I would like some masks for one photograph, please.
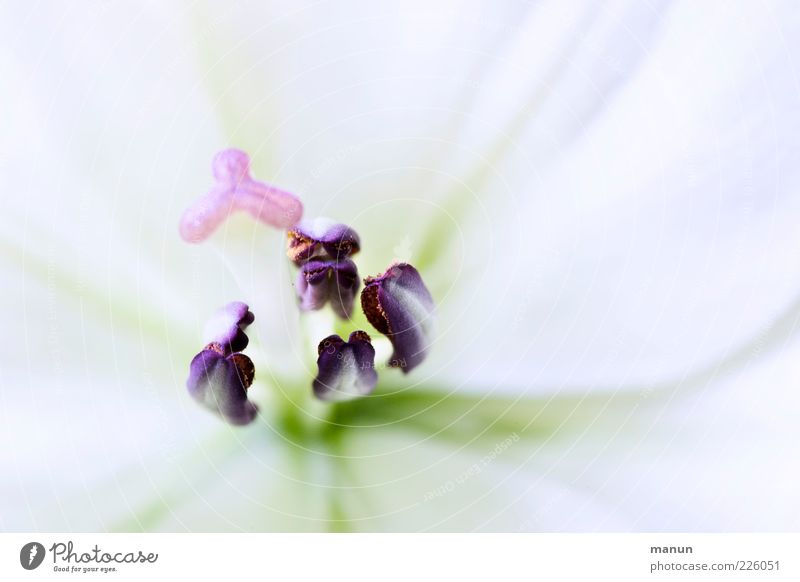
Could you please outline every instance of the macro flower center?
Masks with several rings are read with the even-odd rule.
[[[361,250],[361,238],[351,227],[327,218],[301,220],[302,204],[294,195],[256,181],[249,175],[249,156],[239,150],[224,150],[215,157],[212,166],[217,185],[203,198],[185,212],[180,225],[181,236],[189,242],[199,242],[210,235],[232,211],[244,210],[265,224],[287,229],[287,257],[298,269],[295,287],[300,312],[318,311],[328,307],[342,321],[351,322],[360,282],[357,266],[352,257]],[[218,310],[207,326],[208,344],[192,361],[187,386],[193,398],[232,424],[248,424],[255,419],[258,407],[248,399],[247,390],[255,380],[255,367],[251,359],[242,352],[250,343],[244,329],[256,319],[246,303],[234,301]],[[394,350],[387,367],[400,368],[405,375],[425,360],[431,341],[433,300],[418,271],[408,263],[393,263],[381,276],[365,278],[360,302],[368,322],[390,340]],[[375,350],[368,332],[355,329],[346,340],[335,334],[320,340],[317,351],[317,374],[311,385],[313,396],[322,401],[335,402],[367,396],[376,388],[379,379],[375,364]]]

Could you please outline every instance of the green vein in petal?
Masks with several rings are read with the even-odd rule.
[[[371,397],[336,404],[328,426],[329,438],[342,431],[366,433],[379,431],[383,426],[396,424],[400,428],[413,431],[460,446],[484,448],[487,443],[515,433],[521,437],[539,441],[548,439],[593,423],[599,428],[615,426],[614,421],[627,413],[641,401],[641,396],[628,394],[618,396],[607,394],[586,396],[576,395],[547,398],[475,397],[449,394],[431,389],[413,389],[393,392],[380,392]]]

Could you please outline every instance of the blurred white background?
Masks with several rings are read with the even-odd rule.
[[[7,530],[249,530],[756,531],[797,530],[800,523],[799,423],[800,209],[799,13],[791,2],[288,2],[128,2],[104,1],[5,3],[0,11],[0,278],[4,337],[0,358],[0,529]],[[301,318],[294,306],[291,270],[282,255],[284,236],[242,216],[233,217],[206,244],[187,246],[176,234],[180,212],[211,186],[210,159],[227,146],[249,152],[255,176],[301,195],[308,216],[326,215],[354,226],[362,236],[361,273],[377,274],[395,257],[418,266],[439,305],[439,334],[430,360],[408,377],[384,373],[376,397],[337,412],[305,400],[325,319]],[[249,353],[258,367],[252,394],[264,414],[246,430],[226,426],[190,401],[183,383],[206,316],[233,299],[248,301],[257,317]]]

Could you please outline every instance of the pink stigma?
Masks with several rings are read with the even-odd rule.
[[[208,238],[227,217],[236,210],[245,211],[255,218],[276,228],[287,229],[297,223],[302,218],[303,206],[299,199],[290,193],[253,179],[249,171],[250,161],[249,157],[244,151],[234,149],[220,151],[215,157],[212,164],[213,174],[217,183],[209,192],[186,210],[181,217],[179,228],[181,237],[187,242],[198,243]]]

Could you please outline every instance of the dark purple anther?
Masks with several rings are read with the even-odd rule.
[[[355,299],[360,283],[356,266],[351,260],[335,261],[312,260],[302,265],[297,276],[296,290],[300,301],[300,309],[304,311],[321,310],[329,301],[334,312],[343,319],[347,319],[351,316]]]
[[[301,265],[310,260],[314,259],[340,261],[348,258],[360,250],[360,239],[357,233],[349,227],[326,218],[318,218],[311,220],[303,220],[288,231],[287,255],[296,265]]]
[[[432,340],[435,308],[432,297],[416,269],[407,263],[398,263],[393,265],[382,275],[365,279],[365,287],[361,294],[362,308],[369,322],[380,332],[386,335],[392,343],[394,350],[388,365],[401,368],[404,373],[408,373],[425,359]]]
[[[227,354],[244,350],[250,341],[244,331],[254,320],[254,314],[249,311],[248,305],[242,302],[231,302],[218,310],[206,324],[203,335],[205,342],[221,344]]]
[[[362,330],[351,333],[347,342],[337,335],[331,335],[320,342],[318,349],[318,374],[313,383],[315,397],[325,401],[344,401],[367,395],[373,391],[377,383],[378,376],[374,365],[375,351],[371,344],[369,335]]]
[[[251,386],[254,379],[255,371],[253,363],[249,357],[239,352],[247,346],[249,340],[244,331],[247,326],[254,321],[254,316],[246,304],[239,302],[232,302],[219,310],[207,324],[205,333],[208,345],[192,359],[187,385],[190,395],[203,406],[218,414],[229,423],[236,425],[244,425],[254,421],[259,408],[247,399],[247,389]]]

